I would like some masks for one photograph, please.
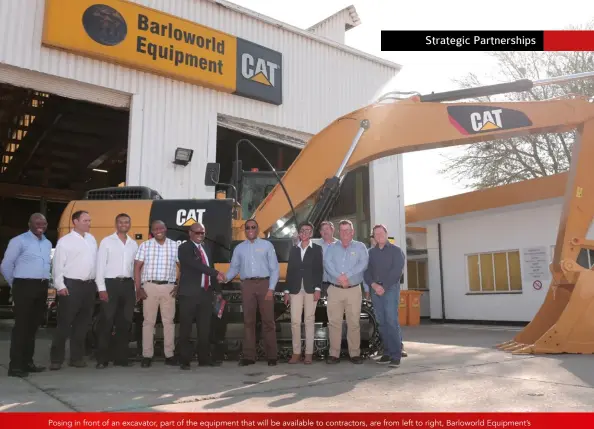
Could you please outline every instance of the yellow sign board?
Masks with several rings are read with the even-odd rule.
[[[89,57],[158,74],[222,91],[277,104],[282,104],[282,93],[281,54],[264,47],[195,23],[123,0],[46,0],[45,19],[42,43],[46,46],[69,51]]]

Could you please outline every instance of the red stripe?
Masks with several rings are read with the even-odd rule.
[[[450,115],[448,115],[448,118],[450,122],[460,133],[464,135],[468,135],[469,134],[454,118]]]
[[[544,31],[544,51],[594,51],[594,31],[590,30],[562,30],[558,31]]]

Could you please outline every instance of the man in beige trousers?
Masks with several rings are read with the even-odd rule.
[[[174,358],[175,340],[175,330],[174,319],[176,307],[177,277],[178,247],[176,242],[166,237],[167,229],[163,221],[155,220],[151,225],[152,238],[141,244],[135,257],[135,286],[138,299],[143,299],[143,328],[142,332],[143,352],[142,367],[151,367],[154,350],[154,329],[158,311],[160,311],[163,328],[165,365],[178,365]]]
[[[302,315],[304,320],[305,332],[305,356],[303,362],[310,365],[313,360],[315,324],[315,311],[320,295],[323,278],[323,251],[322,247],[312,242],[311,237],[314,229],[313,224],[306,222],[299,225],[299,242],[291,250],[288,262],[284,300],[285,304],[290,304],[293,355],[288,364],[298,364],[301,360],[302,342]]]
[[[328,275],[329,283],[327,294],[327,311],[329,322],[330,351],[327,363],[334,364],[340,362],[340,356],[342,337],[343,316],[346,315],[348,348],[351,363],[359,364],[363,363],[360,353],[360,316],[361,312],[363,275],[367,267],[369,256],[366,246],[361,242],[353,240],[354,230],[352,222],[348,220],[344,220],[339,223],[339,234],[340,240],[329,246],[324,256],[324,269]]]

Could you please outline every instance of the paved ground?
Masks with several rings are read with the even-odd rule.
[[[222,367],[184,371],[157,363],[150,369],[143,369],[137,364],[132,368],[114,368],[98,371],[91,365],[86,369],[65,368],[61,371],[35,374],[24,380],[7,377],[10,322],[0,320],[0,411],[161,411],[165,412],[220,411],[560,411],[592,411],[594,404],[594,356],[515,356],[493,349],[493,345],[511,339],[518,328],[485,327],[452,325],[428,325],[404,328],[405,345],[409,355],[398,369],[385,368],[370,361],[358,366],[345,362],[335,366],[318,363],[310,366],[281,364],[271,368],[264,363],[240,369],[234,362],[225,363]],[[45,330],[40,333],[37,348],[36,363],[46,366],[49,354],[49,333]]]

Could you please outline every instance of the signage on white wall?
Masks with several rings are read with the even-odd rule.
[[[536,246],[522,249],[522,276],[524,281],[529,282],[534,285],[542,284],[542,281],[550,278],[549,265],[549,257],[548,246]]]

